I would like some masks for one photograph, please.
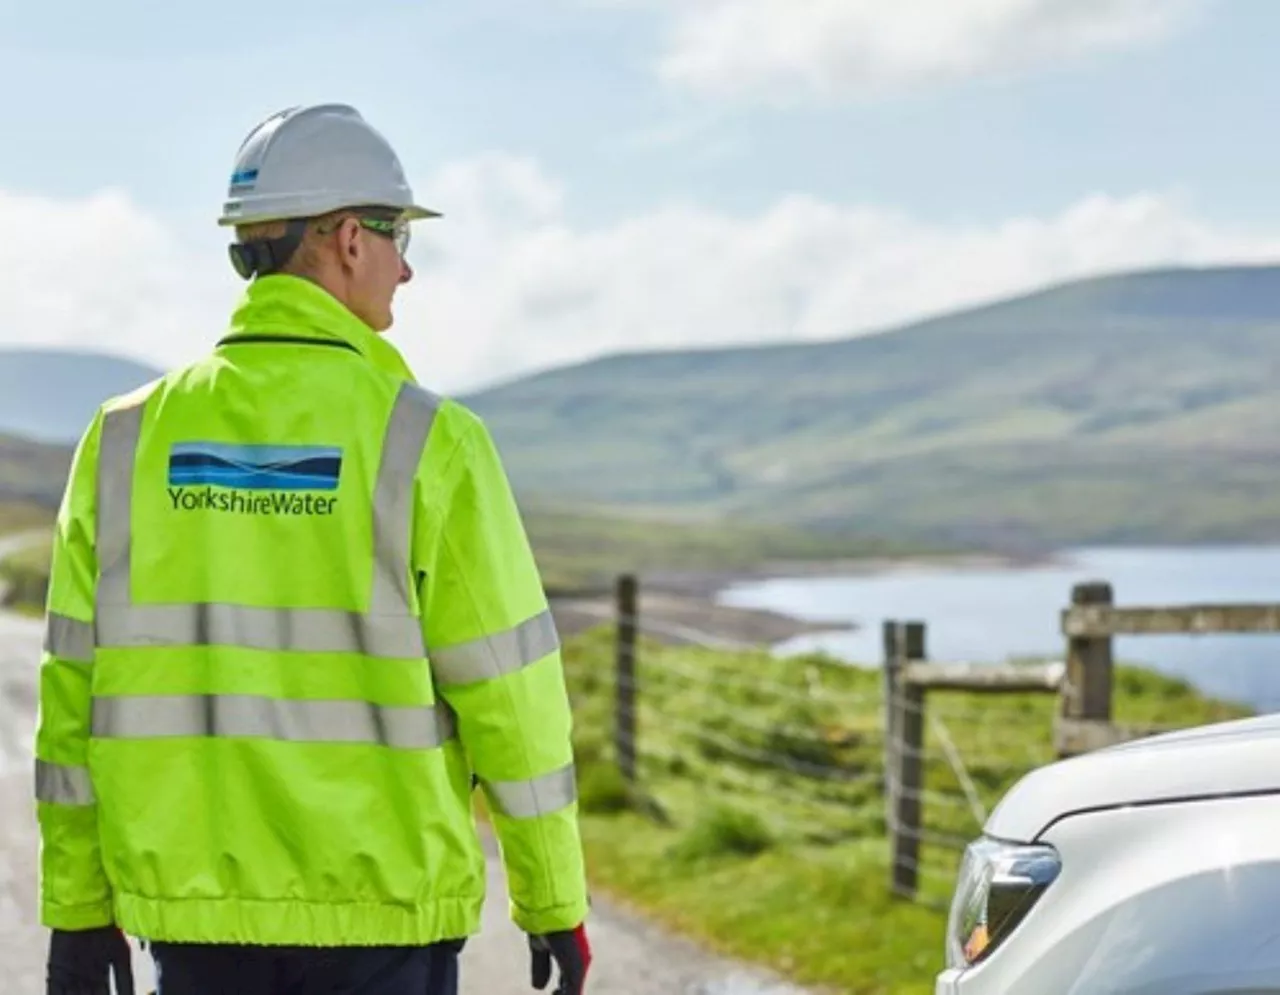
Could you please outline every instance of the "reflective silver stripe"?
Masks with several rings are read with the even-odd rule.
[[[532,818],[562,810],[577,799],[575,768],[571,765],[541,777],[525,781],[499,782],[483,781],[489,799],[501,813],[514,818]]]
[[[106,607],[98,618],[96,636],[98,646],[116,648],[170,646],[220,645],[276,651],[361,653],[372,657],[402,659],[422,658],[425,654],[420,622],[415,616],[402,615],[373,616],[323,609],[280,609],[211,603],[163,605],[136,605],[123,610]]]
[[[139,398],[134,404],[109,411],[104,415],[97,468],[97,502],[96,547],[100,576],[97,592],[98,605],[128,605],[131,600],[131,574],[130,551],[133,474],[146,398]]]
[[[100,738],[227,737],[254,737],[297,742],[360,743],[404,749],[430,749],[440,746],[454,735],[455,725],[452,713],[442,702],[434,706],[384,706],[356,700],[296,700],[247,695],[182,695],[174,696],[100,696],[92,702],[92,736]]]
[[[91,806],[97,802],[87,767],[63,765],[37,759],[35,763],[35,796],[38,801],[52,804],[70,806]]]
[[[559,649],[560,645],[553,615],[548,610],[506,631],[464,643],[428,651],[433,674],[441,686],[472,683],[509,674],[534,663]]]
[[[83,663],[92,663],[94,659],[94,629],[92,623],[82,622],[64,615],[48,612],[46,622],[46,629],[43,649],[47,652],[64,660]]]
[[[399,389],[386,429],[373,501],[374,564],[369,610],[371,614],[406,614],[412,602],[409,584],[413,483],[440,401],[434,394],[407,382]]]

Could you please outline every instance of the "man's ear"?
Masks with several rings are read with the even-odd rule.
[[[339,251],[342,262],[346,265],[355,266],[359,260],[363,250],[358,221],[349,217],[342,221],[339,233]]]

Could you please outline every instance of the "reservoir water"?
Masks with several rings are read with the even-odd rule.
[[[1111,582],[1116,605],[1162,605],[1227,602],[1280,602],[1280,546],[1163,548],[1141,547],[1065,549],[1051,564],[1027,568],[912,566],[861,576],[784,578],[733,585],[719,595],[723,604],[772,609],[811,621],[856,624],[857,630],[822,632],[801,637],[777,647],[782,652],[821,650],[852,663],[877,666],[881,658],[881,621],[891,619],[926,621],[929,657],[940,661],[1000,661],[1019,656],[1062,656],[1065,644],[1060,632],[1060,616],[1075,583],[1097,579]],[[1280,635],[1122,636],[1115,641],[1116,658],[1184,677],[1209,694],[1246,703],[1264,711],[1280,710]]]

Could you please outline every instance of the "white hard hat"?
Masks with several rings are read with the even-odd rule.
[[[416,204],[399,160],[387,140],[352,107],[339,103],[287,108],[270,116],[250,133],[239,149],[219,225],[230,226],[317,216],[346,207],[371,206],[397,209],[406,220],[441,216]]]

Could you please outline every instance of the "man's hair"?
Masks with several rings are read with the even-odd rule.
[[[301,243],[280,272],[297,276],[310,276],[316,273],[320,265],[317,229],[329,231],[337,221],[352,214],[352,210],[344,208],[308,220],[305,233]],[[275,239],[286,235],[287,221],[280,220],[237,226],[235,230],[237,240],[242,243]]]

